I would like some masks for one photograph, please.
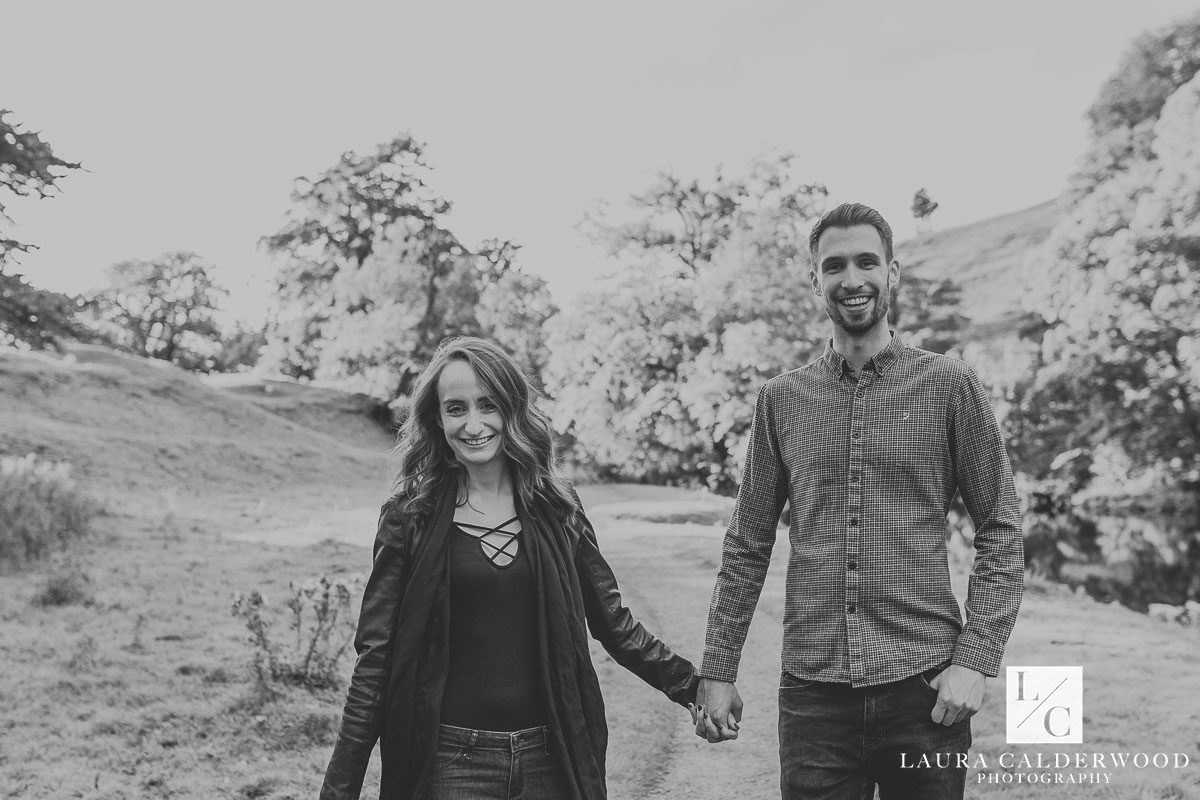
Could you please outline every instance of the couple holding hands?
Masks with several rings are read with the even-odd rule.
[[[444,341],[418,381],[398,446],[399,476],[382,511],[355,641],[358,654],[338,737],[320,794],[322,800],[358,799],[371,752],[378,740],[382,762],[381,800],[600,800],[605,797],[605,711],[588,644],[588,630],[616,661],[690,711],[697,735],[713,743],[737,738],[742,705],[735,683],[742,646],[764,582],[782,510],[791,503],[778,720],[782,797],[786,800],[871,800],[877,785],[883,800],[963,798],[967,759],[935,755],[968,752],[971,717],[982,705],[987,677],[996,675],[1020,604],[1024,563],[1019,508],[1007,455],[987,393],[967,364],[906,345],[887,325],[891,293],[900,278],[889,225],[876,211],[860,204],[843,204],[824,215],[811,230],[809,283],[831,319],[832,335],[820,359],[769,380],[758,396],[740,490],[723,545],[700,669],[668,648],[629,613],[573,488],[558,472],[549,421],[533,402],[535,392],[510,355],[489,341],[466,337]],[[965,624],[951,588],[946,549],[947,511],[959,492],[976,528]],[[918,762],[951,766],[913,769]]]

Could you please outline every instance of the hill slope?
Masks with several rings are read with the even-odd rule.
[[[278,488],[336,480],[340,484],[352,475],[378,484],[390,439],[380,426],[373,446],[369,432],[374,424],[342,411],[347,396],[326,391],[317,399],[330,407],[320,431],[265,410],[241,396],[210,387],[195,377],[172,366],[92,346],[74,346],[68,358],[0,350],[0,453],[18,455],[34,451],[52,460],[71,462],[78,478],[123,498],[170,490],[195,495]]]
[[[1052,200],[1030,208],[959,227],[922,235],[896,245],[896,255],[903,271],[930,280],[953,279],[962,288],[962,312],[974,322],[974,338],[978,338],[980,331],[999,326],[1001,330],[1015,328],[1020,314],[1020,298],[1023,287],[1021,269],[1030,257],[1043,245],[1063,214],[1058,200]]]

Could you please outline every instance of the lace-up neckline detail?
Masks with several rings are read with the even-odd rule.
[[[489,527],[455,520],[454,524],[460,532],[478,540],[484,556],[492,566],[502,569],[511,565],[519,552],[519,537],[520,532],[519,517],[515,516],[497,525]],[[509,528],[514,525],[518,527],[514,530]]]

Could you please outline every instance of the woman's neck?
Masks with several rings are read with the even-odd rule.
[[[465,488],[469,499],[475,501],[476,505],[494,505],[501,501],[511,502],[513,487],[510,472],[505,463],[497,463],[479,467],[466,465],[467,481]]]

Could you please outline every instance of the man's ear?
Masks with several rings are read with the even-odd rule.
[[[893,259],[888,268],[888,285],[894,289],[899,285],[900,281],[901,268],[899,263],[897,260]]]
[[[810,271],[810,285],[815,294],[820,295],[821,291],[819,278],[816,269],[812,268]]]

